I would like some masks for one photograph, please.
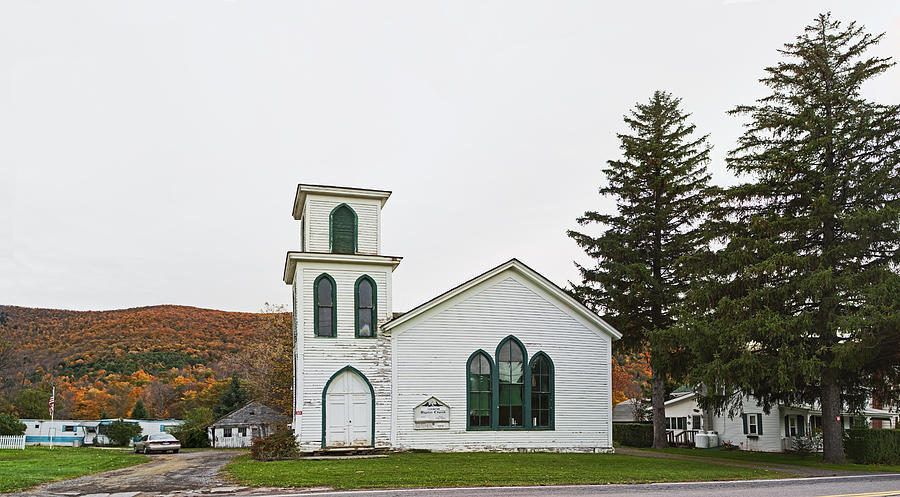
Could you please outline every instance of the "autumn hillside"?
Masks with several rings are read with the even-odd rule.
[[[234,374],[249,377],[247,353],[270,342],[273,333],[290,338],[290,316],[286,313],[239,313],[182,306],[164,305],[111,311],[76,311],[0,306],[0,392],[8,405],[16,402],[22,391],[56,385],[60,415],[74,417],[125,416],[140,397],[155,417],[177,416],[187,409],[203,403],[203,395],[214,396],[225,380]],[[21,415],[29,414],[26,407],[18,407]]]
[[[262,313],[239,313],[180,306],[165,305],[110,311],[88,312],[0,306],[0,412],[12,412],[23,418],[48,418],[47,402],[52,386],[56,387],[57,417],[91,419],[129,416],[140,399],[149,416],[155,418],[182,417],[191,409],[206,408],[220,413],[234,406],[222,400],[232,377],[239,378],[247,393],[286,413],[292,409],[291,318],[283,309],[268,307]],[[630,355],[616,354],[613,370],[613,402],[643,397],[649,370],[649,356],[644,352]]]

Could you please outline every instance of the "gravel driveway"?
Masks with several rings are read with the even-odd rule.
[[[190,493],[228,493],[230,484],[218,476],[221,468],[241,452],[231,450],[189,450],[174,454],[150,455],[150,462],[127,468],[89,475],[70,480],[49,483],[14,496],[64,496],[68,497],[113,495],[117,497],[176,495]]]

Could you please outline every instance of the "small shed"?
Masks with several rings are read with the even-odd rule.
[[[652,413],[649,400],[637,399],[629,399],[615,405],[612,412],[612,423],[632,423],[649,421],[652,417]]]
[[[286,424],[290,421],[290,417],[275,410],[257,401],[252,401],[244,406],[224,416],[209,426],[207,432],[212,447],[221,448],[251,447],[253,439],[266,436],[272,433],[280,426]]]

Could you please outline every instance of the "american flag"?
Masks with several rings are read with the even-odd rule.
[[[50,415],[53,416],[54,407],[55,399],[55,386],[52,391],[51,396],[48,403]]]

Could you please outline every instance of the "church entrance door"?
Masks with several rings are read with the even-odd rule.
[[[332,377],[326,387],[324,398],[324,420],[323,427],[325,431],[324,442],[324,447],[367,447],[373,445],[373,396],[372,389],[367,380],[355,370],[350,368],[346,368]]]

